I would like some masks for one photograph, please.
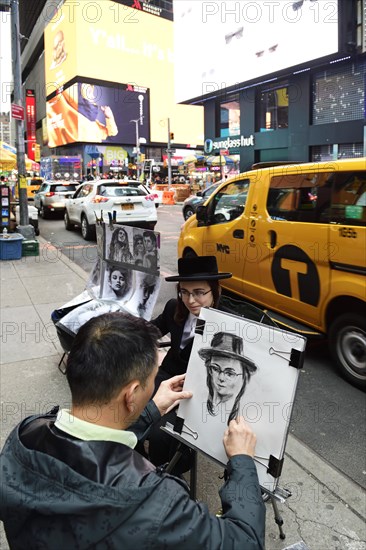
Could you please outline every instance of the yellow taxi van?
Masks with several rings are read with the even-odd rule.
[[[233,277],[222,282],[224,288],[264,308],[281,327],[298,331],[306,336],[327,334],[330,350],[343,376],[356,386],[364,389],[366,384],[366,158],[317,163],[306,163],[274,165],[258,164],[251,170],[224,182],[183,226],[178,243],[178,257],[216,255],[219,270],[232,272]]]
[[[34,199],[34,194],[38,191],[40,187],[43,182],[43,178],[41,177],[33,176],[35,177],[26,177],[26,185],[27,197],[28,201],[33,201]],[[15,198],[18,199],[19,197],[19,192],[17,184],[15,187]]]

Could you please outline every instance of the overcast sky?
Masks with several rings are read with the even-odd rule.
[[[1,106],[0,108],[1,112],[10,110],[10,99],[7,93],[8,88],[7,84],[12,80],[11,55],[10,23],[10,13],[1,12],[0,15],[0,102]]]

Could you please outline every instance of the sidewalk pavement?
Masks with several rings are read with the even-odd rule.
[[[40,238],[40,257],[30,256],[11,261],[0,261],[1,293],[1,354],[0,358],[1,410],[1,449],[9,432],[22,418],[38,412],[47,412],[55,403],[65,408],[71,401],[65,378],[57,368],[62,352],[50,315],[52,311],[68,301],[84,290],[87,274],[57,249]],[[293,436],[289,435],[286,447],[284,466],[278,486],[291,490],[292,496],[278,506],[284,522],[285,541],[280,539],[271,503],[267,502],[266,550],[282,550],[286,548],[317,550],[366,550],[366,493],[356,484],[333,467]],[[198,474],[197,497],[206,502],[214,514],[220,509],[218,490],[222,483],[222,468],[200,455],[198,461]],[[8,548],[2,528],[0,538],[0,548],[4,550]]]

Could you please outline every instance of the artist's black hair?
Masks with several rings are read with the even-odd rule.
[[[72,396],[73,404],[79,406],[106,404],[112,400],[124,386],[134,379],[138,380],[143,386],[157,363],[157,341],[160,336],[159,330],[149,323],[137,317],[119,312],[105,314],[92,318],[80,328],[74,340],[68,359],[66,373]]]

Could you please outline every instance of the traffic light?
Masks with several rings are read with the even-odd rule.
[[[170,132],[170,141],[173,141],[174,139],[174,133],[172,132]]]

